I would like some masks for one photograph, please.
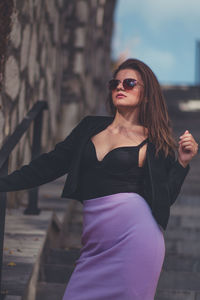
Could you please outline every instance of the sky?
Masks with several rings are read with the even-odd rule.
[[[131,57],[137,58],[145,62],[153,70],[161,84],[195,84],[195,67],[196,41],[200,39],[200,0],[192,0],[188,1],[184,0],[117,0],[117,4],[114,16],[114,28],[112,44],[112,58],[116,60],[120,57],[126,58]]]

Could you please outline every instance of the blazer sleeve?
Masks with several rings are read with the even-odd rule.
[[[78,147],[78,138],[83,131],[88,118],[88,115],[81,120],[78,124],[64,140],[56,144],[54,149],[48,153],[44,153],[40,155],[36,158],[32,160],[29,164],[23,166],[18,170],[16,170],[8,175],[0,178],[0,192],[4,192],[21,190],[26,189],[33,188],[51,181],[69,172],[70,163],[75,147]]]
[[[190,165],[188,163],[187,167],[183,167],[179,162],[178,159],[172,158],[173,157],[168,157],[167,161],[168,177],[168,184],[170,197],[170,201],[171,205],[174,203],[181,190],[182,185],[190,169]]]

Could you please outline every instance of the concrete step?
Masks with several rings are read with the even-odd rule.
[[[200,229],[200,216],[187,216],[181,215],[171,215],[170,218],[167,228],[166,234],[168,234],[168,232],[172,230],[173,231],[177,229],[177,228],[184,229],[192,229],[190,230]]]
[[[188,205],[193,206],[200,207],[200,194],[199,183],[197,189],[191,185],[188,187],[188,191],[185,187],[184,192],[184,193],[182,192],[178,197],[175,203],[176,203],[176,205]],[[174,205],[172,206],[173,208],[174,206]]]
[[[62,299],[67,285],[66,284],[56,283],[39,282],[37,286],[36,299],[37,300],[60,300]]]
[[[190,216],[199,217],[200,215],[200,202],[199,197],[199,195],[197,199],[196,197],[196,201],[199,201],[198,204],[198,205],[185,204],[179,203],[178,201],[173,205],[171,206],[170,213],[170,217],[169,222],[171,222],[171,216]]]
[[[74,214],[74,210],[76,206],[76,202],[74,201],[67,218],[65,223],[63,223],[63,227],[68,229],[64,233],[67,238],[67,243],[63,249],[49,245],[45,250],[43,257],[42,264],[40,267],[39,277],[38,279],[36,295],[36,300],[61,300],[62,298],[68,282],[76,265],[76,261],[80,255],[80,248],[74,247],[70,244],[68,237],[72,229],[77,231],[76,225],[73,219]],[[79,221],[79,228],[80,226],[80,215],[79,218],[77,216],[76,221]]]
[[[70,223],[69,226],[69,232],[74,234],[78,234],[81,235],[82,231],[82,227],[83,229],[82,224],[83,223]]]
[[[172,254],[172,253],[182,255],[188,256],[199,257],[200,249],[200,238],[199,240],[200,234],[200,228],[194,228],[196,227],[190,228],[183,228],[179,227],[175,228],[176,227],[170,228],[169,226],[169,228],[164,234],[166,248],[166,252]]]
[[[171,290],[176,289],[180,290],[184,289],[190,291],[200,291],[200,273],[198,272],[191,272],[177,271],[173,271],[169,270],[167,271],[163,270],[161,273],[158,284],[158,289],[163,290],[167,290],[167,289]]]
[[[200,241],[198,240],[191,240],[187,242],[187,240],[179,240],[173,239],[175,240],[167,239],[165,241],[166,248],[166,252],[170,254],[177,254],[181,255],[197,257],[197,259],[200,255]]]
[[[163,290],[157,289],[156,295],[155,296],[155,300],[200,300],[200,290],[199,292],[195,291],[191,291],[183,289],[177,290],[179,289],[173,289]]]
[[[67,283],[69,280],[75,267],[75,263],[74,265],[69,265],[45,264],[44,267],[44,277],[46,282],[57,283]]]
[[[168,271],[176,271],[191,272],[195,272],[199,273],[200,271],[200,256],[195,258],[196,257],[190,256],[179,255],[173,254],[168,254],[168,252],[165,256],[165,257],[163,265],[163,270]]]
[[[16,296],[22,296],[24,295],[24,291],[27,289],[29,278],[31,278],[33,270],[33,263],[32,261],[28,262],[23,262],[23,260],[15,259],[18,257],[14,256],[9,260],[10,259],[5,259],[3,263],[2,274],[2,289],[8,293],[9,295]],[[13,267],[9,265],[14,262]],[[18,278],[18,280],[15,279]]]
[[[184,190],[184,186],[188,184],[190,181],[190,183],[195,182],[193,183],[198,183],[198,177],[200,174],[199,168],[200,166],[200,161],[199,161],[194,165],[190,165],[190,169],[189,172],[186,177],[184,183],[182,187]]]
[[[192,241],[195,243],[196,241],[198,242],[200,235],[200,228],[195,227],[193,228],[187,228],[179,227],[175,228],[176,227],[172,228],[168,229],[170,230],[166,230],[165,234],[165,238],[169,240],[187,240],[187,242]]]
[[[195,197],[199,197],[200,191],[199,187],[199,183],[197,182],[196,184],[193,182],[189,183],[187,184],[189,185],[185,185],[184,190],[184,195],[187,196],[186,202],[185,200],[183,203],[189,203],[187,202],[191,199],[189,198],[195,196]],[[198,204],[194,203],[195,205],[199,205],[199,201]],[[192,201],[191,204],[193,204]]]
[[[48,255],[46,256],[43,268],[43,275],[42,280],[48,282],[61,283],[65,283],[69,280],[76,265],[76,259],[77,261],[80,255],[80,249],[78,248],[70,248],[66,250],[62,249],[49,249]]]
[[[37,280],[38,270],[38,266],[40,262],[42,252],[48,233],[52,231],[52,227],[54,223],[54,214],[50,211],[43,211],[38,215],[24,215],[23,213],[24,209],[20,208],[21,209],[10,209],[6,211],[4,243],[2,277],[2,290],[6,292],[6,297],[11,296],[20,297],[24,299],[29,299],[30,295],[34,295],[34,287]]]
[[[22,297],[20,296],[11,295],[7,295],[4,299],[5,300],[22,300]]]
[[[81,248],[82,247],[81,238],[83,227],[83,216],[82,214],[83,206],[80,202],[76,201],[76,203],[70,218],[68,234],[68,245],[70,245],[70,247],[79,248]]]
[[[56,249],[50,248],[46,257],[45,258],[45,263],[48,264],[53,264],[70,265],[70,264],[74,265],[74,262],[79,258],[80,254],[80,248]]]

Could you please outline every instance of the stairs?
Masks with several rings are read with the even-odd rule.
[[[58,300],[62,299],[65,290],[68,282],[75,267],[75,261],[78,259],[80,250],[77,248],[70,248],[65,250],[61,249],[49,249],[49,253],[42,267],[43,271],[42,277],[40,277],[40,281],[38,282],[37,291],[37,295],[36,300],[42,300],[46,299],[51,300]]]
[[[75,267],[75,263],[80,255],[81,241],[82,219],[82,215],[81,211],[82,207],[82,204],[77,202],[71,214],[69,223],[68,244],[65,249],[48,247],[50,248],[45,250],[43,262],[40,268],[40,273],[38,283],[37,285],[36,300],[62,300],[67,284],[70,278]]]
[[[200,299],[200,258],[193,258],[190,254],[190,256],[175,254],[168,253],[165,258],[163,269],[161,274],[155,299],[158,300],[180,300],[178,299],[185,300],[196,300]]]
[[[200,300],[200,185],[200,159],[198,154],[190,164],[191,168],[182,188],[181,193],[175,203],[171,207],[171,214],[167,229],[164,234],[165,238],[166,252],[164,263],[157,289],[155,300]]]
[[[166,254],[160,278],[158,284],[155,300],[200,300],[200,243],[199,239],[200,233],[200,228],[182,228],[178,227],[176,228],[169,228],[165,235],[166,247]]]

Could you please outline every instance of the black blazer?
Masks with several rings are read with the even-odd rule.
[[[81,120],[73,129],[69,135],[61,142],[55,145],[54,150],[42,154],[26,165],[6,176],[0,178],[0,192],[19,190],[32,188],[44,184],[68,173],[64,186],[61,197],[71,198],[80,201],[80,188],[79,175],[81,156],[84,146],[89,138],[106,128],[113,120],[114,116],[92,116],[88,115]],[[155,147],[152,143],[148,141],[147,148],[147,154],[144,166],[146,170],[144,178],[144,191],[145,199],[151,208],[153,215],[158,223],[162,226],[164,230],[166,229],[170,213],[170,207],[175,201],[179,193],[184,180],[190,168],[189,164],[185,169],[173,156],[164,157],[164,153],[160,151],[157,159],[155,156]]]

